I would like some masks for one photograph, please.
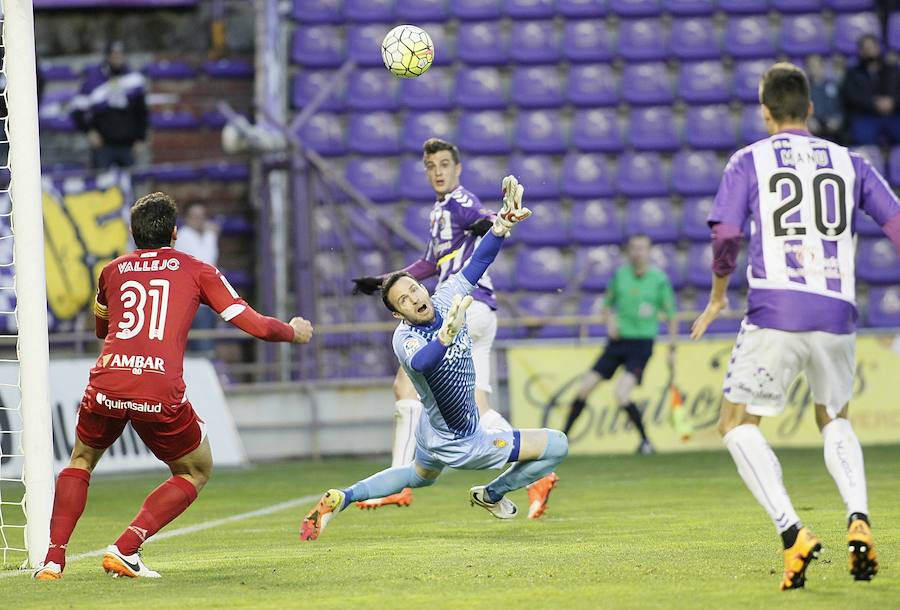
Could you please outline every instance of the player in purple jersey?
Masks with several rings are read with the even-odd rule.
[[[726,305],[726,288],[740,247],[742,228],[750,219],[748,310],[735,344],[726,378],[718,428],[744,482],[770,516],[783,540],[785,569],[781,590],[804,587],[806,568],[821,550],[821,541],[801,523],[782,482],[781,464],[758,428],[761,417],[781,414],[788,389],[801,372],[805,374],[813,398],[817,423],[823,435],[825,463],[845,503],[848,516],[849,570],[856,580],[872,580],[878,567],[871,530],[862,450],[847,415],[855,374],[855,214],[857,207],[874,219],[900,252],[900,203],[884,180],[863,157],[808,133],[805,123],[812,112],[808,80],[802,70],[789,63],[777,63],[764,74],[759,88],[762,115],[771,136],[736,152],[728,163],[708,220],[713,239],[713,285],[708,306],[693,324],[692,339],[699,339]]]
[[[479,198],[459,184],[462,168],[458,148],[451,143],[432,137],[423,144],[423,167],[436,196],[430,217],[430,233],[427,247],[423,256],[402,270],[419,281],[438,275],[439,286],[468,263],[482,237],[492,226],[495,217],[491,211],[483,207]],[[475,395],[483,427],[489,430],[512,430],[510,424],[490,406],[491,380],[491,350],[497,328],[496,303],[490,278],[484,274],[473,292],[474,302],[467,312],[469,333],[472,340],[472,353],[475,369]],[[423,408],[420,398],[408,376],[401,367],[396,376],[393,387],[395,398],[395,436],[392,454],[392,467],[399,467],[411,463],[414,456],[416,427]],[[385,498],[378,498],[358,503],[359,508],[375,508],[389,504],[410,505],[413,491],[405,488],[401,493]],[[381,276],[355,278],[356,291],[372,295],[392,273],[387,273]],[[554,473],[534,484],[534,498],[544,497],[558,480]],[[528,514],[530,518],[539,518],[542,504],[533,502],[535,509]]]

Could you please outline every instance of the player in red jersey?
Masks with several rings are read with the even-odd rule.
[[[184,352],[189,329],[199,304],[206,304],[227,321],[251,335],[267,341],[307,343],[314,332],[309,321],[296,316],[288,324],[256,313],[235,291],[217,269],[171,247],[176,238],[177,207],[171,197],[159,192],[140,198],[131,209],[131,230],[138,249],[111,262],[101,272],[95,306],[97,337],[105,339],[101,355],[90,372],[89,381],[79,409],[75,444],[69,466],[61,471],[57,479],[48,554],[33,576],[40,580],[56,580],[63,574],[67,543],[85,506],[91,473],[107,448],[119,437],[128,421],[156,457],[168,465],[173,475],[146,498],[138,514],[103,557],[103,568],[114,576],[160,577],[145,566],[138,553],[140,544],[185,511],[208,480],[212,470],[212,455],[204,426],[189,402],[182,376]]]

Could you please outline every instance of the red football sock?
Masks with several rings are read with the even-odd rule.
[[[186,510],[199,494],[193,484],[183,477],[173,476],[158,487],[146,498],[139,513],[115,543],[120,552],[126,555],[134,554],[145,540],[156,533]]]
[[[72,533],[83,511],[86,504],[89,483],[91,475],[89,471],[77,468],[65,468],[59,473],[56,484],[53,511],[50,526],[50,546],[44,563],[54,562],[65,567],[65,552]]]

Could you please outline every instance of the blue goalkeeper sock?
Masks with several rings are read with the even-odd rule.
[[[343,490],[345,496],[341,511],[353,502],[366,500],[372,498],[381,498],[398,492],[407,487],[415,488],[433,485],[436,480],[422,477],[416,472],[415,463],[404,466],[385,469]]]
[[[517,462],[486,486],[486,497],[492,502],[497,502],[507,493],[525,486],[551,473],[566,456],[568,452],[568,442],[565,434],[557,430],[545,429],[548,436],[547,444],[539,459],[526,462]]]

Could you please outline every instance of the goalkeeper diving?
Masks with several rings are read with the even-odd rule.
[[[509,468],[488,484],[470,488],[470,504],[482,507],[500,520],[516,517],[519,509],[505,494],[526,486],[552,472],[568,453],[568,442],[565,433],[550,429],[533,429],[488,431],[479,425],[479,413],[475,399],[475,373],[466,321],[466,310],[473,300],[471,293],[498,253],[511,229],[532,214],[522,203],[523,188],[512,175],[503,179],[503,205],[491,229],[484,237],[464,268],[446,280],[432,298],[425,287],[406,272],[395,273],[385,280],[381,289],[384,304],[400,322],[393,335],[393,347],[402,367],[411,379],[424,405],[416,436],[415,460],[410,464],[383,470],[347,488],[328,490],[302,521],[300,540],[316,540],[331,518],[354,502],[393,494],[407,487],[413,488],[431,486],[446,467],[473,470]],[[545,505],[550,491],[549,487],[541,500]]]

